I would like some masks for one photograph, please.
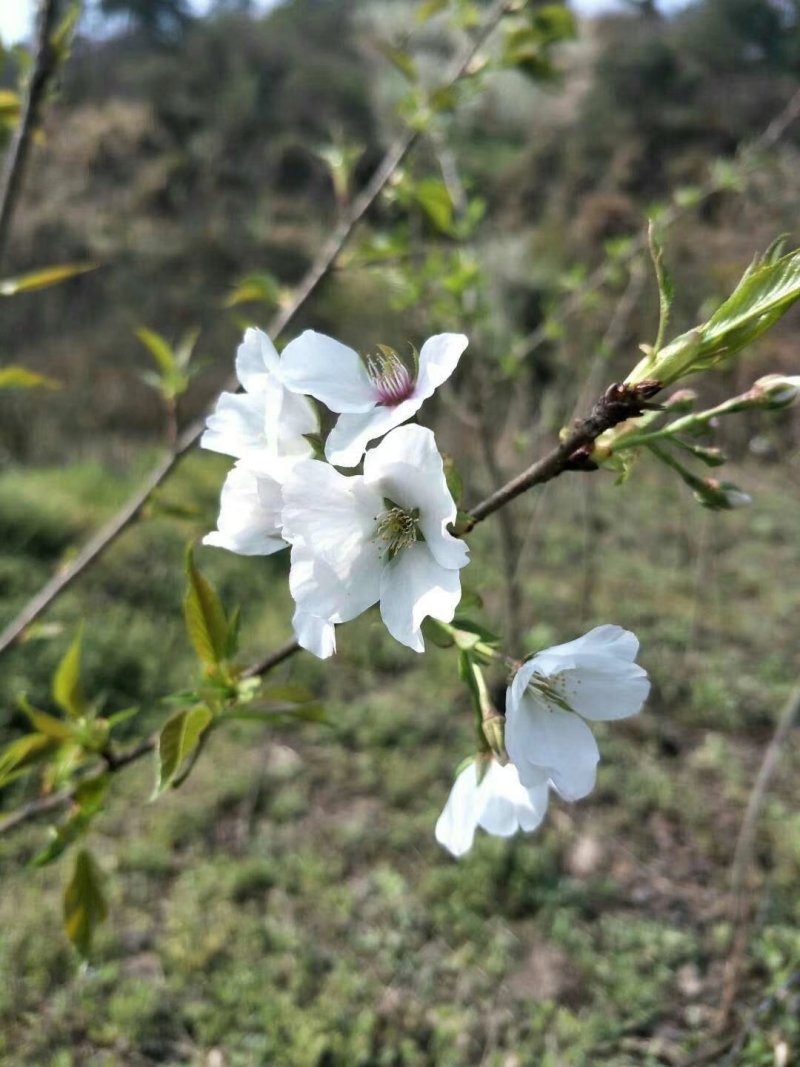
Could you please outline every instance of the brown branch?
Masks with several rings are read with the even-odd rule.
[[[196,443],[205,428],[205,418],[201,417],[190,424],[179,437],[177,444],[155,467],[128,501],[79,553],[38,592],[0,634],[0,655],[16,642],[26,628],[37,618],[92,564],[98,559],[137,516],[152,494],[174,469],[182,455]],[[420,131],[407,129],[394,141],[368,183],[354,201],[349,211],[336,227],[299,284],[290,303],[277,313],[267,328],[274,339],[286,328],[329,272],[357,226],[377,198],[420,135]],[[495,3],[479,33],[465,48],[443,88],[453,85],[464,76],[476,54],[493,32],[511,4],[509,0]],[[225,387],[234,391],[239,385],[234,377]]]
[[[78,782],[58,792],[35,798],[0,820],[0,837],[22,824],[49,815],[73,802]],[[119,753],[110,747],[102,753],[102,763],[89,769],[80,781],[84,782],[108,773],[116,773],[133,764],[156,749],[159,733],[155,733]],[[301,650],[297,640],[293,640],[246,668],[242,673],[243,678],[261,677]]]
[[[481,521],[532,487],[545,483],[567,470],[592,470],[597,468],[590,458],[591,446],[602,433],[627,419],[639,417],[650,406],[649,401],[662,387],[658,381],[644,381],[634,385],[612,384],[594,406],[589,416],[578,423],[558,446],[470,510],[467,518],[460,528],[461,533],[468,533]]]
[[[51,42],[57,12],[57,0],[40,0],[38,10],[34,59],[23,102],[19,121],[7,153],[0,182],[0,263],[4,256],[14,213],[22,187],[24,172],[34,131],[38,123],[42,105],[49,84],[58,66],[58,54]]]

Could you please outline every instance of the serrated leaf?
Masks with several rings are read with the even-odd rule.
[[[57,666],[52,683],[52,697],[69,718],[76,719],[86,715],[88,710],[80,679],[80,661],[82,632],[80,628],[73,641]]]
[[[0,786],[5,785],[52,750],[57,747],[57,743],[49,736],[39,733],[31,733],[18,738],[0,750]]]
[[[33,707],[23,694],[19,699],[20,708],[28,718],[36,731],[58,742],[74,739],[74,732],[69,724],[47,713]]]
[[[225,657],[228,640],[228,624],[224,609],[213,585],[196,569],[191,546],[186,553],[186,570],[189,583],[184,600],[184,615],[188,634],[198,657],[205,665],[218,665]]]
[[[19,366],[7,366],[0,368],[0,389],[46,388],[51,389],[59,389],[61,384],[51,378]]]
[[[69,278],[97,269],[99,264],[89,263],[71,263],[46,268],[15,277],[0,280],[0,295],[9,296],[24,292],[45,288],[59,283]]]
[[[76,857],[72,876],[65,890],[63,906],[64,912],[64,925],[67,936],[84,959],[88,956],[95,930],[107,917],[107,905],[103,888],[103,876],[93,856],[88,850],[82,849]]]
[[[175,356],[171,345],[160,335],[144,326],[136,329],[135,334],[142,344],[147,348],[163,377],[171,377],[177,369]]]
[[[197,746],[212,718],[210,710],[204,705],[197,705],[191,708],[180,710],[171,717],[160,732],[157,746],[158,778],[154,796],[159,796],[172,783],[181,767]]]

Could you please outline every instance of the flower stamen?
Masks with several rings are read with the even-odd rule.
[[[414,376],[395,351],[387,346],[381,346],[381,352],[367,357],[365,361],[368,374],[375,389],[377,405],[394,408],[412,395],[415,384]]]
[[[391,560],[404,549],[418,540],[419,536],[419,509],[406,510],[393,505],[376,517],[375,541],[377,539],[383,542],[381,549],[381,556],[386,555]]]

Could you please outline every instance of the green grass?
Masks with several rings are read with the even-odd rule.
[[[591,540],[586,541],[584,481],[567,477],[547,489],[532,515],[533,500],[516,505],[520,531],[527,531],[522,567],[531,649],[612,619],[638,631],[654,694],[639,719],[599,729],[603,757],[597,792],[577,806],[555,800],[540,832],[505,842],[480,835],[471,854],[457,864],[436,846],[431,832],[458,763],[470,751],[470,717],[451,653],[435,649],[422,660],[391,642],[371,615],[341,630],[340,655],[327,665],[299,655],[279,671],[321,693],[333,725],[274,730],[243,723],[217,734],[183,789],[148,805],[154,771],[148,760],[118,777],[110,806],[89,839],[107,875],[112,915],[99,933],[90,966],[81,967],[61,933],[60,896],[70,860],[39,872],[24,868],[45,828],[30,829],[1,842],[0,1060],[17,1065],[274,1064],[289,1067],[527,1066],[656,1067],[714,1046],[712,1027],[732,932],[723,903],[734,842],[763,746],[800,665],[786,620],[796,608],[800,503],[785,492],[778,472],[764,483],[751,510],[716,517],[695,509],[679,487],[644,468],[623,488],[597,475]],[[139,699],[143,728],[164,718],[159,696],[191,681],[192,664],[180,617],[182,544],[209,526],[224,462],[193,456],[169,491],[170,508],[197,508],[184,519],[154,516],[122,538],[79,595],[70,593],[47,617],[64,629],[19,647],[2,682],[6,709],[19,686],[48,702],[45,670],[56,661],[88,600],[86,678],[115,707]],[[794,738],[777,777],[760,827],[753,890],[757,912],[737,1009],[742,1017],[800,968],[797,886],[800,875],[800,832],[791,766],[799,751]],[[14,551],[32,585],[88,527],[81,505],[103,479],[79,469],[37,474],[37,493],[17,492],[25,480],[0,481],[0,498],[13,503]],[[204,549],[197,556],[231,602],[242,602],[248,657],[287,638],[288,602],[282,560],[246,560]],[[798,1055],[797,989],[788,988],[760,1014],[736,1064],[772,1066],[781,1042]],[[485,592],[487,619],[502,622],[502,589],[495,575],[495,528],[478,530],[468,584]],[[70,485],[63,529],[38,502],[44,485]]]

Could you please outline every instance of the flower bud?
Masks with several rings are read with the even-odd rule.
[[[716,479],[709,478],[703,480],[702,484],[697,487],[694,494],[697,500],[705,507],[715,510],[729,510],[749,505],[752,501],[750,495],[740,489],[731,482],[721,482]]]
[[[788,376],[777,374],[769,374],[757,380],[754,384],[752,390],[758,406],[773,410],[787,407],[795,401],[800,393],[800,375]]]
[[[697,400],[697,394],[695,390],[686,388],[675,391],[664,403],[664,408],[672,414],[678,414],[687,413],[692,411]]]

